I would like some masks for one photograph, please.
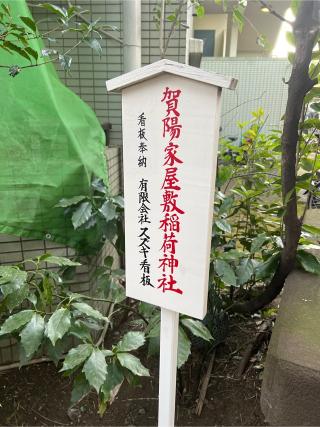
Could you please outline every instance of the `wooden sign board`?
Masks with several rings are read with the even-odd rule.
[[[220,111],[221,87],[233,88],[236,82],[232,79],[208,73],[196,68],[166,60],[156,63],[107,82],[107,90],[122,89],[123,142],[125,219],[126,253],[126,290],[127,296],[174,311],[202,319],[206,314],[211,237]]]

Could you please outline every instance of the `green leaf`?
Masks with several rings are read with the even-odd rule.
[[[207,341],[213,340],[213,338],[210,332],[207,328],[200,320],[196,320],[191,318],[182,318],[180,321],[184,326],[190,330],[192,334],[203,339]]]
[[[77,320],[71,326],[70,331],[69,329],[69,334],[74,336],[79,339],[83,341],[86,341],[91,342],[92,340],[91,335],[87,327],[79,320]]]
[[[111,350],[105,349],[102,350],[102,351],[105,357],[113,357],[115,356],[115,352]]]
[[[156,310],[157,310],[155,306],[151,304],[147,303],[140,301],[142,302],[139,302],[138,310],[140,314],[141,314],[148,319],[149,318],[153,315]]]
[[[261,235],[260,233],[257,237],[252,240],[250,252],[253,253],[254,253],[260,250],[264,243],[269,240],[269,237],[265,236],[267,235],[263,233]]]
[[[114,205],[111,201],[106,201],[99,210],[106,220],[106,221],[110,221],[114,219],[117,215]]]
[[[114,239],[118,232],[117,222],[114,220],[112,221],[107,223],[107,226],[105,230],[105,235],[108,240],[111,241]]]
[[[98,349],[94,349],[85,364],[84,363],[83,371],[89,384],[99,393],[101,386],[105,382],[107,373],[107,366],[104,355],[102,351]]]
[[[9,266],[0,266],[0,285],[8,285],[7,289],[3,288],[2,292],[6,295],[19,289],[24,285],[27,279],[27,272],[26,272],[15,267]]]
[[[92,215],[92,206],[90,202],[84,202],[80,204],[80,205],[73,214],[72,217],[72,222],[75,229],[79,228],[82,225],[89,220]]]
[[[111,256],[107,256],[104,260],[104,264],[107,268],[111,268],[113,264],[114,260],[115,259]]]
[[[88,319],[81,320],[81,323],[86,327],[89,329],[92,329],[94,331],[100,331],[104,328],[97,321],[91,318],[86,318]]]
[[[114,302],[119,303],[122,301],[126,298],[125,291],[124,287],[117,282],[111,275],[104,275],[99,278],[98,285],[101,290],[103,290],[105,296],[110,300]]]
[[[227,233],[231,233],[231,229],[232,230],[230,225],[226,220],[222,219],[219,219],[215,221],[214,224],[217,228]]]
[[[311,173],[305,173],[301,175],[298,175],[296,179],[298,184],[308,184],[308,187],[306,188],[309,188],[310,179],[312,178],[313,174]]]
[[[191,343],[188,337],[185,332],[181,326],[179,326],[178,335],[178,344],[177,363],[177,367],[179,368],[187,361],[189,356],[191,352]]]
[[[233,169],[231,166],[227,166],[223,165],[224,166],[219,166],[217,173],[216,182],[216,187],[220,188],[221,187],[230,179],[233,173]]]
[[[261,47],[263,48],[261,49],[267,49],[269,47],[269,43],[267,37],[263,34],[259,34],[257,38],[257,45]]]
[[[248,255],[248,253],[234,249],[232,249],[225,252],[221,253],[220,252],[220,257],[225,260],[229,260],[234,261],[244,258]]]
[[[76,271],[77,273],[76,266],[65,266],[63,269],[63,271],[61,273],[63,281],[69,281],[75,279]]]
[[[117,353],[117,358],[122,366],[126,368],[132,372],[134,374],[138,376],[149,376],[149,370],[143,366],[139,359],[129,353]]]
[[[82,373],[76,377],[74,381],[73,386],[71,397],[71,403],[75,403],[79,401],[84,396],[89,393],[90,389],[90,385],[86,379],[85,375]]]
[[[45,325],[44,318],[40,315],[38,313],[34,313],[30,321],[21,332],[20,335],[21,339],[21,343],[25,352],[27,358],[29,359],[38,349],[42,341]]]
[[[33,292],[28,295],[28,299],[35,308],[36,305],[38,300],[36,295],[35,292]]]
[[[53,346],[51,342],[48,338],[45,343],[46,345],[46,352],[48,356],[54,363],[56,367],[57,367],[64,354],[66,346],[68,345],[67,340],[61,339],[63,340],[58,340],[54,346]]]
[[[253,264],[252,263],[251,259],[247,258],[242,260],[236,271],[237,275],[237,285],[241,286],[242,285],[246,283],[251,279],[254,272]]]
[[[12,315],[8,318],[6,320],[3,324],[0,330],[0,335],[7,334],[12,332],[18,329],[23,326],[30,321],[33,315],[34,311],[32,310],[24,310]]]
[[[45,276],[42,281],[43,293],[42,291],[41,297],[45,305],[50,305],[52,304],[53,294],[53,290],[54,286],[52,282],[52,279],[46,276]]]
[[[295,16],[296,16],[300,4],[300,0],[291,0],[291,4],[290,7],[294,15]]]
[[[145,337],[143,332],[134,331],[130,331],[124,335],[122,339],[117,345],[117,351],[122,352],[126,352],[138,349],[140,347],[144,344],[145,340]]]
[[[244,18],[242,10],[240,7],[238,7],[233,9],[233,20],[237,25],[240,33],[241,32],[242,32],[243,27],[244,23]]]
[[[313,87],[306,95],[304,99],[305,103],[309,103],[315,98],[320,98],[320,87],[318,86],[314,87]],[[320,119],[308,119],[303,122],[302,121],[302,125],[306,122],[313,121],[311,120],[316,120],[318,124],[319,120]],[[318,130],[318,127],[317,128]]]
[[[46,330],[46,334],[51,341],[54,346],[56,341],[61,338],[66,334],[70,328],[71,324],[71,318],[70,311],[66,308],[61,308],[54,312],[54,313],[50,318],[47,324]]]
[[[44,260],[45,262],[58,265],[59,266],[80,266],[81,264],[81,263],[73,261],[67,258],[49,255]]]
[[[124,207],[124,198],[121,196],[119,195],[112,198],[114,199],[112,199],[114,202],[116,204],[121,208],[123,209]]]
[[[80,196],[76,196],[69,198],[63,198],[54,206],[57,207],[64,207],[64,208],[78,204],[81,201],[85,199],[86,199],[87,196],[81,195]]]
[[[270,277],[275,271],[277,267],[279,262],[280,254],[281,253],[277,252],[270,257],[265,261],[259,264],[255,269],[255,277],[257,280],[261,280]]]
[[[67,10],[67,14],[69,18],[73,16],[74,14],[75,12],[76,14],[77,8],[74,6],[70,6]]]
[[[173,22],[176,20],[176,15],[174,14],[170,14],[172,15],[168,15],[166,19],[168,20],[166,21]]]
[[[78,303],[72,303],[72,306],[82,313],[90,317],[100,320],[108,321],[108,318],[104,316],[101,312],[95,309],[88,304],[86,303],[80,302]]]
[[[301,167],[306,171],[310,171],[310,173],[313,169],[314,165],[314,160],[312,159],[305,158],[301,160]]]
[[[115,269],[113,270],[112,271],[112,276],[116,278],[117,277],[121,278],[122,279],[126,278],[125,277],[125,270],[121,269]]]
[[[68,71],[70,70],[72,61],[72,57],[71,57],[67,55],[63,55],[59,54],[58,58],[61,66],[64,71]]]
[[[205,9],[203,5],[197,5],[195,9],[195,10],[197,17],[201,17],[205,15]]]
[[[95,178],[91,183],[91,187],[95,190],[103,194],[107,194],[107,188],[104,182],[101,178]]]
[[[320,129],[320,119],[316,118],[310,118],[312,119],[307,119],[300,124],[300,128],[303,129]]]
[[[159,337],[160,335],[160,313],[157,311],[151,318],[146,329],[146,333],[148,338],[152,338]]]
[[[52,12],[53,13],[65,18],[66,16],[67,18],[67,12],[65,9],[53,4],[49,3],[43,3],[39,4],[39,6]]]
[[[30,57],[26,51],[17,45],[7,40],[3,43],[3,45],[2,46],[8,49],[17,53],[21,56],[30,61]]]
[[[6,306],[10,313],[12,310],[18,306],[28,297],[29,293],[29,289],[28,285],[26,285],[16,290],[8,295],[6,297],[4,301]],[[3,290],[5,286],[2,286],[1,289]]]
[[[231,266],[227,262],[223,260],[217,259],[215,262],[215,270],[217,274],[224,283],[229,286],[236,286],[237,282],[236,276]]]
[[[20,18],[24,23],[27,27],[28,27],[34,32],[36,32],[36,25],[34,21],[29,17],[25,16],[20,16]]]
[[[148,340],[148,357],[150,357],[154,355],[159,354],[160,350],[160,334],[159,336],[150,338]]]
[[[61,370],[59,372],[71,370],[80,365],[87,359],[88,359],[91,354],[93,350],[93,346],[90,344],[81,344],[76,347],[71,349],[66,356]]]
[[[37,61],[39,56],[37,51],[31,48],[31,47],[27,47],[26,46],[25,51],[30,55]]]
[[[316,112],[320,112],[320,102],[317,102],[312,104],[311,103],[310,108]]]
[[[234,197],[232,196],[227,196],[222,202],[219,208],[219,215],[228,214],[233,205],[234,201]]]
[[[288,55],[288,59],[291,64],[293,64],[295,60],[295,53],[291,52],[289,52]]]
[[[286,32],[286,34],[285,34],[287,42],[292,46],[295,46],[295,41],[294,34],[291,32]]]
[[[317,78],[320,71],[320,63],[318,62],[317,64],[311,63],[309,69],[309,75],[311,79],[313,79]]]
[[[101,57],[102,53],[102,48],[100,42],[96,39],[90,39],[92,40],[87,40],[88,45]]]
[[[10,14],[11,14],[9,5],[3,3],[2,2],[1,7],[5,13],[6,15],[10,16]]]
[[[283,202],[284,206],[286,206],[288,204],[292,197],[294,193],[295,189],[296,188],[292,188],[292,189],[288,191],[285,195]]]
[[[267,38],[265,35],[261,34],[260,33],[258,37],[257,37],[256,41],[258,45],[259,46],[264,49],[268,47],[268,43]]]
[[[320,228],[318,227],[306,224],[303,224],[302,227],[303,230],[311,234],[313,234],[317,236],[320,236]]]
[[[101,393],[102,393],[104,397],[104,401],[106,401],[113,400],[115,396],[115,389],[117,389],[118,390],[124,379],[124,376],[121,370],[116,363],[111,363],[113,364],[108,365],[106,380],[105,381],[101,388]]]
[[[302,268],[306,271],[310,273],[320,275],[320,262],[318,258],[312,254],[308,252],[301,250],[300,249],[297,253],[297,259]]]

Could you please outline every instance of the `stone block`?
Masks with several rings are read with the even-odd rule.
[[[261,400],[262,410],[268,423],[275,426],[320,426],[320,277],[301,271],[294,271],[288,278],[285,285],[278,315],[269,346],[263,378]]]

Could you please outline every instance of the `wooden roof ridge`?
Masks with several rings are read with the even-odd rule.
[[[118,91],[157,76],[163,73],[167,73],[183,77],[203,83],[233,90],[237,84],[237,79],[212,72],[208,72],[196,67],[180,63],[166,59],[163,59],[158,61],[114,78],[107,81],[106,84],[108,91]]]

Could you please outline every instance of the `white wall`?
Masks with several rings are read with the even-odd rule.
[[[208,14],[202,17],[194,17],[193,28],[195,30],[215,30],[215,51],[214,56],[224,56],[226,31],[227,31],[227,14]]]

